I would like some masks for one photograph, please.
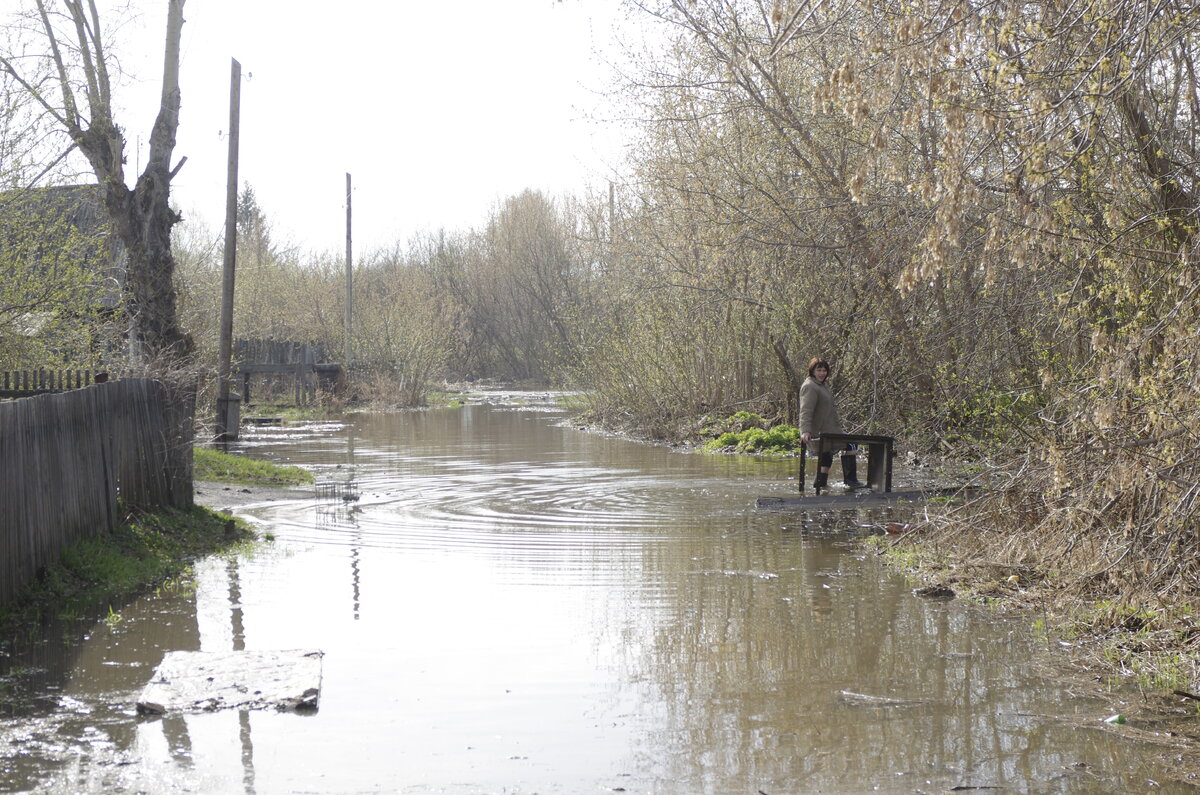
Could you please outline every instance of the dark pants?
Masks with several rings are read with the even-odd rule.
[[[818,463],[820,468],[828,468],[832,465],[834,449],[822,449],[818,457]],[[856,443],[851,442],[846,444],[844,448],[838,448],[842,455],[852,455],[856,453],[857,447]]]

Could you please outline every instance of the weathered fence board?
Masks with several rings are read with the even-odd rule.
[[[76,540],[109,531],[123,518],[118,507],[189,506],[192,492],[190,428],[194,409],[194,394],[171,394],[163,383],[150,379],[124,379],[80,389],[0,403],[0,603],[8,602],[43,567],[56,561],[62,550]]]

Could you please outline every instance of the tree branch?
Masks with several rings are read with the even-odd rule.
[[[58,73],[65,111],[61,116],[47,105],[46,107],[58,118],[67,130],[76,141],[82,137],[82,126],[76,102],[69,81],[66,67],[56,35],[52,26],[43,0],[37,0],[37,5],[51,51],[52,59]],[[41,102],[45,105],[44,101],[34,92]]]
[[[21,86],[46,112],[52,116],[57,123],[70,130],[71,126],[66,118],[55,108],[46,101],[39,90],[25,79],[16,69],[10,60],[4,56],[0,54],[0,67],[18,82]]]

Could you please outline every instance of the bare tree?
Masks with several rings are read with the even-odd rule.
[[[124,286],[126,311],[130,319],[130,334],[135,356],[153,372],[164,373],[187,362],[192,344],[178,326],[173,278],[175,266],[170,243],[171,229],[181,218],[169,206],[169,185],[186,158],[171,167],[180,109],[179,58],[184,0],[168,0],[161,104],[150,136],[148,162],[131,189],[126,183],[123,130],[113,117],[110,57],[95,0],[63,0],[62,11],[54,11],[45,0],[36,0],[36,27],[47,51],[39,57],[42,64],[48,59],[56,84],[54,89],[30,77],[33,71],[11,53],[0,54],[0,68],[12,77],[66,133],[72,146],[85,156],[100,185],[105,209],[129,256]]]
[[[85,156],[98,182],[103,204],[117,238],[124,244],[127,257],[123,286],[124,310],[129,320],[129,343],[136,362],[171,386],[168,419],[171,431],[168,459],[164,463],[172,488],[172,505],[183,508],[192,505],[192,457],[194,393],[180,372],[191,360],[192,342],[177,323],[171,229],[181,218],[169,207],[169,185],[184,161],[172,166],[180,106],[179,66],[183,0],[168,0],[162,90],[159,110],[150,137],[147,165],[131,189],[126,183],[123,130],[113,117],[111,74],[114,62],[108,50],[95,0],[62,0],[62,10],[50,9],[47,0],[35,0],[32,32],[40,44],[26,51],[0,53],[0,65],[68,138],[67,151],[76,149]]]

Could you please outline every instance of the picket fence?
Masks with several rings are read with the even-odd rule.
[[[39,370],[8,371],[0,372],[0,398],[13,398],[78,389],[97,381],[107,380],[108,373],[94,373],[89,370]]]
[[[63,549],[76,541],[108,531],[125,519],[122,511],[130,508],[185,507],[192,505],[191,428],[194,412],[194,394],[169,393],[167,386],[153,379],[122,379],[75,390],[0,403],[0,604],[8,603],[39,570],[58,559]]]

